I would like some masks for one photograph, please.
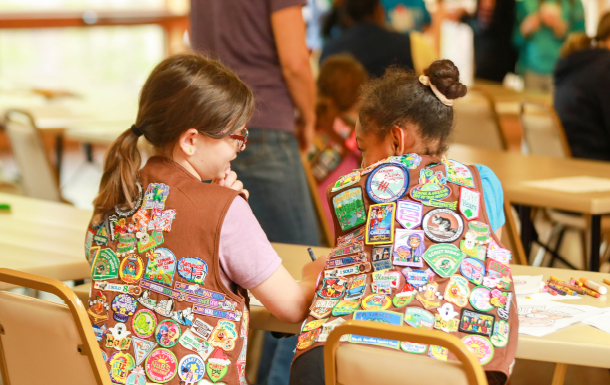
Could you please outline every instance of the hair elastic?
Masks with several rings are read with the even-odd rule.
[[[138,137],[142,136],[143,134],[141,130],[134,124],[133,124],[130,129],[131,129],[132,133]]]
[[[420,83],[424,85],[425,86],[430,86],[433,92],[442,103],[448,106],[452,106],[454,102],[454,99],[450,99],[440,92],[436,86],[430,82],[430,78],[428,76],[422,75],[419,78]]]

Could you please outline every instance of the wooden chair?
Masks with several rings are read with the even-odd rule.
[[[390,385],[397,384],[422,385],[426,384],[479,385],[488,384],[483,368],[462,342],[455,336],[436,330],[425,330],[409,327],[390,325],[375,322],[350,320],[336,327],[330,334],[324,347],[325,381],[327,385],[378,384]],[[441,361],[414,354],[377,348],[359,344],[339,344],[340,337],[347,334],[356,334],[372,337],[426,344],[439,345],[445,347],[457,357],[460,361]],[[408,374],[403,368],[409,367]]]
[[[65,305],[24,296],[6,291],[0,292],[0,369],[3,385],[57,384],[68,385],[112,385],[107,369],[85,309],[82,303],[66,285],[57,280],[4,268],[0,268],[0,281],[23,287],[54,294],[64,301]]]
[[[504,194],[504,210],[506,221],[502,233],[501,239],[504,246],[511,250],[513,256],[512,263],[523,265],[528,265],[528,260],[525,254],[524,248],[517,227],[515,217],[512,211],[512,207],[510,202]]]
[[[333,234],[331,230],[330,225],[326,219],[326,215],[323,208],[321,198],[318,193],[316,180],[313,175],[306,155],[302,153],[301,159],[306,176],[310,192],[316,212],[317,219],[323,234],[322,234],[324,238],[323,243],[330,247],[334,246]]]

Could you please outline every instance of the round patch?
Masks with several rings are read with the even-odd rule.
[[[488,287],[479,286],[471,290],[469,300],[470,304],[477,310],[485,312],[492,310],[494,306],[491,302],[491,291]]]
[[[110,368],[110,375],[112,382],[122,384],[126,383],[127,376],[130,371],[135,367],[135,362],[133,357],[129,353],[121,352],[115,352],[110,358],[109,362]]]
[[[454,211],[448,209],[438,208],[430,211],[425,215],[422,221],[422,227],[427,237],[432,240],[438,243],[450,243],[460,238],[463,232],[464,224],[462,217]]]
[[[380,294],[372,294],[363,299],[361,304],[362,308],[366,310],[386,310],[392,304],[388,296]]]
[[[470,257],[465,257],[460,266],[460,271],[463,276],[469,281],[477,285],[481,284],[485,275],[486,271],[484,262],[478,259]]]
[[[155,337],[157,341],[161,346],[166,347],[171,347],[176,345],[181,334],[181,330],[178,323],[170,319],[166,319],[158,324],[155,333]]]
[[[136,313],[132,320],[132,329],[136,336],[143,338],[147,338],[153,335],[155,331],[157,324],[157,320],[156,316],[153,311],[147,309],[143,309],[136,312]]]
[[[128,284],[134,284],[140,280],[144,272],[142,260],[139,256],[132,255],[124,258],[121,262],[119,272],[119,276],[122,281]]]
[[[396,308],[400,308],[405,306],[411,302],[415,297],[416,291],[409,291],[407,292],[401,292],[395,295],[392,300],[393,304]]]
[[[178,369],[178,373],[180,378],[187,384],[192,384],[204,378],[205,372],[205,363],[201,357],[195,354],[190,354],[183,357],[180,361]]]
[[[473,353],[481,365],[485,365],[491,361],[494,355],[494,349],[490,341],[486,337],[475,335],[469,335],[462,338],[462,341],[466,346],[471,353]]]
[[[322,330],[322,328],[316,328],[318,329],[311,330],[303,333],[299,335],[297,344],[296,348],[300,350],[305,349],[310,346],[315,342],[317,338],[320,334]]]
[[[194,257],[185,257],[178,260],[177,271],[181,277],[190,282],[203,285],[208,272],[208,266],[206,262],[198,258]]]
[[[135,298],[130,295],[121,293],[114,297],[111,308],[112,308],[113,314],[114,319],[118,322],[126,323],[131,315],[135,313],[137,306],[137,302]]]
[[[428,311],[420,308],[412,307],[408,307],[406,310],[404,320],[407,324],[416,328],[423,329],[432,329],[434,325],[435,319],[434,315]]]
[[[402,197],[405,193],[409,186],[410,180],[410,175],[407,169],[398,164],[393,163],[389,164],[382,164],[373,170],[367,180],[366,189],[369,196],[375,203],[384,203],[393,202]]]
[[[166,349],[160,348],[153,351],[147,358],[145,362],[146,372],[149,378],[158,383],[164,383],[170,381],[175,375],[177,371],[177,360],[175,354]]]

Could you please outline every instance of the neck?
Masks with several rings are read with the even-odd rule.
[[[172,154],[167,151],[155,151],[155,155],[165,157],[170,159],[177,163],[190,173],[192,175],[198,179],[203,180],[198,173],[188,161],[186,157],[179,148],[175,148]]]

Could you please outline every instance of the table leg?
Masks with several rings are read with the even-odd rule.
[[[525,257],[529,260],[532,243],[535,238],[534,228],[533,223],[531,219],[531,206],[519,205],[518,208],[519,217],[521,224],[521,238],[525,253]]]
[[[93,160],[92,147],[91,143],[84,143],[84,149],[86,157],[88,163],[93,163]]]
[[[590,271],[599,271],[600,267],[600,254],[601,232],[601,215],[591,215],[590,234]]]
[[[59,181],[61,181],[61,170],[63,155],[63,133],[56,134],[55,141],[56,161],[56,165],[57,173]]]
[[[566,371],[567,367],[567,364],[559,363],[557,363],[556,366],[552,382],[552,385],[563,385]]]

